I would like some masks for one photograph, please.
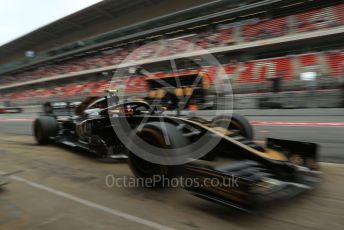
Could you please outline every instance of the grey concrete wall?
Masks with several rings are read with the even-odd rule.
[[[268,93],[260,94],[243,94],[235,95],[234,106],[237,109],[254,109],[259,107],[258,104],[259,99],[268,98],[268,102],[276,103],[280,103],[283,108],[336,108],[342,106],[343,98],[343,93],[339,90],[323,90],[319,91],[313,91],[291,92],[284,92],[277,95],[272,94]]]
[[[268,98],[270,103],[281,103],[281,108],[288,109],[299,109],[322,108],[339,108],[343,107],[343,93],[339,90],[324,90],[320,91],[289,92],[285,92],[278,95],[274,95],[269,93],[257,94],[240,94],[234,95],[233,100],[230,97],[222,97],[217,99],[218,106],[217,107],[218,110],[234,109],[236,110],[255,109],[259,109],[259,99],[264,98]],[[18,106],[23,107],[25,113],[33,113],[40,112],[43,101],[37,102],[31,102],[31,106],[26,106],[25,103],[13,103],[12,106]],[[81,100],[84,98],[78,97],[71,100]],[[60,99],[50,100],[51,101],[63,101]],[[40,105],[32,105],[34,104],[40,104]],[[233,101],[233,105],[231,102]]]

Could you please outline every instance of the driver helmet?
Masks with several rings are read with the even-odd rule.
[[[131,116],[135,113],[134,112],[131,106],[130,105],[126,105],[124,108],[124,112],[126,116]]]

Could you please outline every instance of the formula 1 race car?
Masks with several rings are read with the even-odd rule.
[[[190,179],[194,182],[183,187],[196,196],[221,204],[242,209],[249,209],[254,206],[283,198],[288,198],[303,191],[311,189],[319,182],[319,169],[317,163],[317,144],[275,139],[268,139],[264,148],[253,141],[254,132],[252,127],[245,117],[235,114],[231,116],[223,115],[217,116],[210,121],[199,117],[192,117],[165,115],[162,109],[154,107],[143,101],[124,102],[109,106],[106,96],[99,98],[88,98],[78,106],[45,104],[45,114],[34,121],[34,135],[39,145],[54,142],[85,149],[102,157],[123,158],[128,158],[129,166],[136,177],[153,181],[157,178],[176,178],[180,176]],[[150,161],[143,157],[148,154],[141,145],[148,144],[161,150],[155,153],[156,157],[163,160]],[[210,146],[210,143],[215,143],[205,154],[201,154],[197,157],[188,154]],[[181,165],[174,165],[171,160],[175,156],[179,159],[184,156],[188,159]],[[75,112],[68,111],[68,115],[57,115],[57,110],[64,108],[73,108]],[[125,139],[116,131],[124,127],[129,131]],[[161,180],[153,182],[155,186],[164,186]],[[121,121],[125,121],[128,126],[121,127]],[[201,140],[202,146],[193,146]],[[136,149],[131,146],[140,143]],[[232,182],[228,187],[228,179]]]

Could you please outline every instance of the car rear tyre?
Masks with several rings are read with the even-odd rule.
[[[42,145],[51,143],[53,142],[53,138],[56,137],[57,130],[57,126],[56,119],[52,117],[47,116],[43,116],[36,119],[35,119],[33,127],[34,135],[36,140],[38,144]]]

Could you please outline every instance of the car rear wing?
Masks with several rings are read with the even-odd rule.
[[[43,104],[43,113],[44,115],[63,116],[69,116],[74,115],[75,108],[76,108],[82,103],[78,101],[75,102],[47,102]]]

